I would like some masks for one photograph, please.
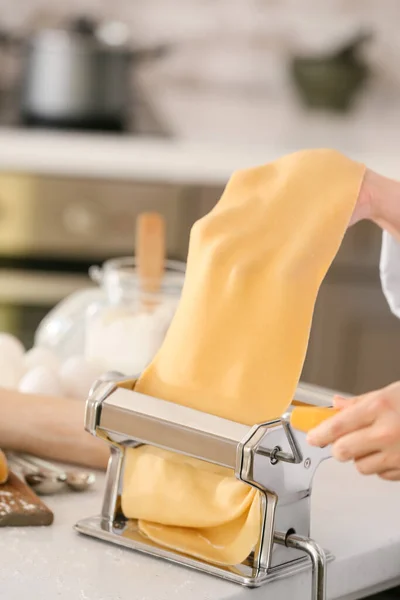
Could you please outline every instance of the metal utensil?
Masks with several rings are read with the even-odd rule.
[[[37,472],[29,472],[24,474],[24,478],[27,484],[39,495],[53,495],[61,491],[65,484],[65,481],[60,480],[58,476],[51,474],[45,473],[38,470]]]
[[[74,491],[84,491],[90,488],[94,484],[96,479],[94,473],[82,471],[63,471],[51,463],[30,455],[22,454],[21,458],[29,463],[38,469],[41,476],[47,477],[49,480],[56,478],[56,480],[66,484],[68,487]]]
[[[8,457],[11,463],[16,465],[20,470],[27,484],[39,495],[52,495],[61,491],[61,489],[65,487],[66,479],[65,474],[41,470],[36,466],[22,457],[15,454],[9,454]]]
[[[81,491],[85,491],[92,487],[95,482],[95,477],[94,473],[86,472],[66,472],[66,483],[70,489],[78,492]]]

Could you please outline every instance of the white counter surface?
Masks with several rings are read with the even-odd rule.
[[[199,573],[79,535],[71,528],[78,519],[98,513],[100,507],[102,482],[101,477],[95,491],[79,495],[70,493],[47,499],[55,514],[55,522],[51,527],[43,528],[5,529],[0,531],[0,596],[6,600],[145,600],[308,600],[310,596],[310,572],[254,590],[249,590]],[[313,496],[313,537],[336,555],[336,560],[328,565],[328,599],[355,600],[375,591],[400,583],[400,485],[359,476],[351,466],[341,466],[331,460],[322,464],[317,474]]]
[[[194,183],[224,185],[235,170],[246,168],[269,162],[285,154],[310,146],[310,141],[294,135],[289,144],[283,140],[279,143],[269,140],[264,144],[248,144],[239,141],[235,144],[197,143],[130,136],[32,131],[13,129],[0,129],[0,172],[16,172],[81,177],[101,177],[110,179],[162,181],[187,184]],[[400,145],[395,146],[384,143],[386,139],[383,134],[379,139],[375,134],[360,140],[353,140],[353,144],[343,141],[338,144],[330,135],[322,136],[325,146],[331,146],[362,162],[384,175],[400,179],[400,167],[398,158]]]

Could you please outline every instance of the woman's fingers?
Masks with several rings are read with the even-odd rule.
[[[349,398],[345,398],[340,396],[334,396],[333,403],[334,404],[334,408],[339,409],[339,410],[347,408],[357,403],[360,399],[360,397]]]
[[[374,427],[366,427],[345,435],[332,444],[332,454],[338,461],[343,462],[351,460],[357,460],[380,451],[382,448],[382,441],[380,433],[375,431]]]
[[[400,471],[400,452],[398,448],[393,449],[389,448],[383,452],[376,452],[368,456],[363,457],[355,462],[356,468],[361,474],[368,475],[372,475],[376,474],[381,475],[395,471]]]
[[[338,409],[342,410],[340,409],[346,408],[347,405],[348,407],[348,401],[344,398],[340,396],[334,396],[333,401],[334,408]]]
[[[397,470],[393,470],[387,471],[379,475],[380,478],[389,481],[400,481],[400,469],[395,469]]]
[[[365,402],[366,396],[356,402],[350,401],[353,403],[331,418],[326,420],[317,427],[309,432],[307,439],[310,444],[314,446],[325,446],[333,443],[340,438],[346,435],[369,426],[374,422],[378,409],[377,403]]]
[[[354,461],[358,471],[364,475],[377,475],[384,480],[393,481],[400,481],[400,381],[383,389],[358,397],[350,399],[339,397],[334,397],[334,406],[340,410],[337,414],[309,432],[308,440],[311,445],[320,446],[332,445],[332,454],[339,461]]]

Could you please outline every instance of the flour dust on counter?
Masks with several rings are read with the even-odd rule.
[[[53,513],[36,495],[27,485],[12,472],[10,472],[7,481],[0,486],[0,527],[19,527],[42,526],[51,525],[53,521]]]

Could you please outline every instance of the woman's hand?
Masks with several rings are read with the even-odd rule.
[[[367,169],[359,195],[358,201],[350,222],[350,226],[364,219],[370,220],[374,222],[383,229],[387,230],[391,234],[395,237],[400,240],[400,182],[387,178]]]
[[[308,440],[311,445],[320,446],[332,445],[333,456],[340,461],[354,461],[360,473],[368,475],[377,475],[384,479],[400,481],[400,381],[386,388],[349,400],[335,398],[335,406],[341,409],[340,413],[324,422],[309,433]],[[394,237],[400,240],[400,183],[377,174],[367,169],[350,225],[350,226],[364,219],[371,220]]]
[[[308,433],[308,440],[311,445],[322,447],[331,444],[333,456],[341,462],[354,461],[359,472],[366,475],[377,475],[385,480],[400,481],[400,381],[381,390],[373,392],[348,400],[340,398],[335,398],[335,406],[341,409],[337,415],[327,420],[313,430]]]

